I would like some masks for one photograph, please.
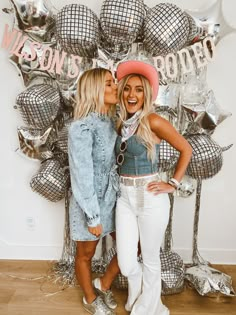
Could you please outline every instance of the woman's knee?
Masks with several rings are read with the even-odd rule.
[[[138,262],[137,259],[131,260],[123,259],[119,258],[119,254],[118,257],[118,263],[121,273],[126,277],[128,277],[138,272],[140,267]]]
[[[94,255],[96,250],[96,245],[98,244],[90,244],[86,246],[86,244],[80,244],[82,243],[78,244],[77,243],[76,256],[76,260],[83,261],[91,261],[91,260]]]

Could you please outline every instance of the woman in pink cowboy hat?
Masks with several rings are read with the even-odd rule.
[[[179,185],[191,158],[192,149],[188,143],[174,128],[167,120],[154,113],[153,102],[157,96],[159,83],[158,74],[154,66],[147,62],[135,60],[129,60],[120,63],[117,68],[118,88],[118,95],[120,106],[119,118],[117,123],[118,137],[116,143],[117,164],[119,168],[121,191],[121,197],[117,199],[116,218],[117,248],[119,266],[123,275],[128,278],[128,298],[125,308],[133,315],[169,315],[169,310],[161,303],[161,270],[159,253],[169,216],[169,202],[168,193],[173,193]],[[158,160],[160,144],[163,139],[180,152],[179,158],[172,178],[167,182],[162,181],[158,173]],[[141,245],[142,263],[137,261],[138,243]]]

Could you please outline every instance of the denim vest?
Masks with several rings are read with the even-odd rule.
[[[139,141],[137,136],[133,134],[127,141],[127,148],[124,153],[124,160],[123,164],[119,168],[119,174],[135,175],[139,175],[152,174],[158,172],[158,161],[160,145],[156,143],[156,157],[154,162],[149,160],[147,154],[147,148]],[[116,142],[115,150],[116,152],[116,157],[120,152],[121,136],[118,136]]]

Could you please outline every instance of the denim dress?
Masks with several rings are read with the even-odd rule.
[[[95,240],[115,230],[115,206],[117,193],[119,190],[119,179],[116,168],[116,163],[114,149],[117,136],[110,118],[96,113],[90,113],[87,117],[73,122],[70,127],[69,131],[68,148],[72,193],[69,210],[70,222],[70,231],[72,240],[88,241]],[[103,231],[102,236],[98,237],[93,235],[88,231],[88,227],[94,227],[102,223]]]

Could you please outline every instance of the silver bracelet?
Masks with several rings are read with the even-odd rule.
[[[168,182],[168,184],[169,184],[175,188],[177,189],[179,187],[180,183],[174,178],[170,178]]]

